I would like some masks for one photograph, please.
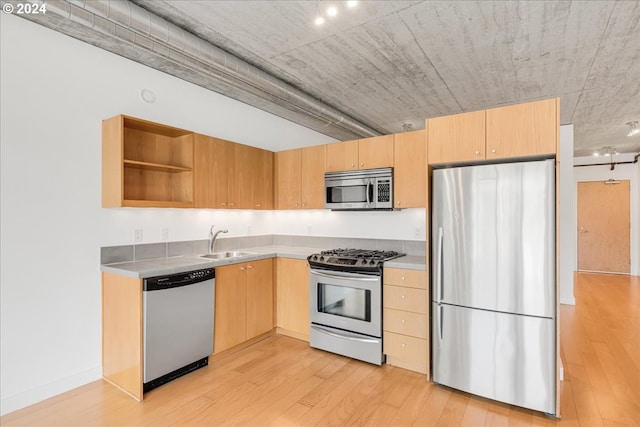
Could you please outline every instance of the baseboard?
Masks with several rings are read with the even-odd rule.
[[[4,415],[9,413],[39,402],[49,398],[99,379],[102,377],[102,366],[99,365],[94,367],[67,377],[60,379],[2,399],[0,401],[0,415]]]
[[[560,304],[571,305],[576,305],[576,302],[574,297],[561,297],[560,300]]]

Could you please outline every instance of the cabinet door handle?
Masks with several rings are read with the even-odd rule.
[[[227,206],[227,203],[223,202],[222,204],[221,202],[221,206]]]
[[[401,279],[403,282],[405,280],[405,276],[402,276]]]
[[[496,153],[496,149],[492,149],[491,151],[492,153]]]
[[[233,203],[229,203],[229,207],[230,206],[232,207],[236,205]]]
[[[480,155],[480,151],[478,150],[476,150],[475,153],[476,155]]]
[[[256,207],[261,207],[261,204],[256,204]]]
[[[250,265],[247,267],[249,270],[253,269],[253,267],[254,266]]]
[[[356,166],[355,165],[353,162],[351,165],[352,168]]]
[[[240,271],[244,271],[243,272],[245,271],[245,267],[240,267]]]
[[[402,319],[401,322],[402,323],[404,324],[406,321],[405,319]]]
[[[360,166],[363,167],[364,167],[364,163],[361,163]]]
[[[402,295],[401,298],[402,299],[404,300],[405,299],[405,295]]]

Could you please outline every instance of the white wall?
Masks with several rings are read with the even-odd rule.
[[[616,165],[612,172],[609,165],[574,167],[574,215],[575,221],[574,230],[577,230],[577,182],[600,181],[605,181],[609,179],[624,180],[630,180],[630,255],[631,259],[630,270],[630,274],[635,275],[640,275],[640,162],[633,164],[624,164]],[[581,165],[596,163],[607,163],[610,157],[586,157],[574,159],[574,164]],[[614,162],[620,162],[633,161],[633,154],[622,154],[614,157]],[[577,249],[577,231],[574,235],[574,244]],[[577,255],[574,264],[574,269],[577,270]]]
[[[560,303],[565,304],[575,305],[574,291],[575,241],[576,228],[575,223],[574,189],[573,170],[573,150],[574,144],[573,125],[562,125],[560,129],[560,146],[559,150],[560,166],[559,174],[560,178],[559,187],[559,240],[559,257]]]
[[[68,37],[12,15],[1,14],[1,68],[1,202],[0,302],[0,411],[4,414],[101,377],[101,317],[99,255],[101,246],[133,243],[133,229],[143,228],[144,242],[160,242],[160,228],[169,228],[169,240],[205,239],[211,223],[229,228],[228,237],[271,233],[424,240],[424,212],[420,210],[363,214],[316,211],[303,213],[164,209],[101,209],[101,120],[122,113],[276,151],[288,148],[332,142],[330,138],[282,119]],[[155,104],[142,103],[139,93],[145,87],[156,94]]]

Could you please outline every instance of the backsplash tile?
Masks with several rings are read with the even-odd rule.
[[[152,243],[150,244],[143,244],[134,246],[134,257],[135,261],[142,260],[160,258],[167,257],[167,243]]]
[[[134,245],[125,245],[123,246],[117,246],[101,247],[101,264],[108,264],[122,262],[130,262],[134,260]]]
[[[179,242],[168,242],[167,254],[169,257],[185,255],[194,255],[202,252],[196,252],[196,241],[181,241]]]

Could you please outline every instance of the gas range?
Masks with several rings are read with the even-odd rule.
[[[339,249],[341,248],[322,251],[318,254],[312,254],[307,258],[311,267],[342,271],[380,273],[384,262],[405,255],[396,251],[389,251],[362,249]]]

